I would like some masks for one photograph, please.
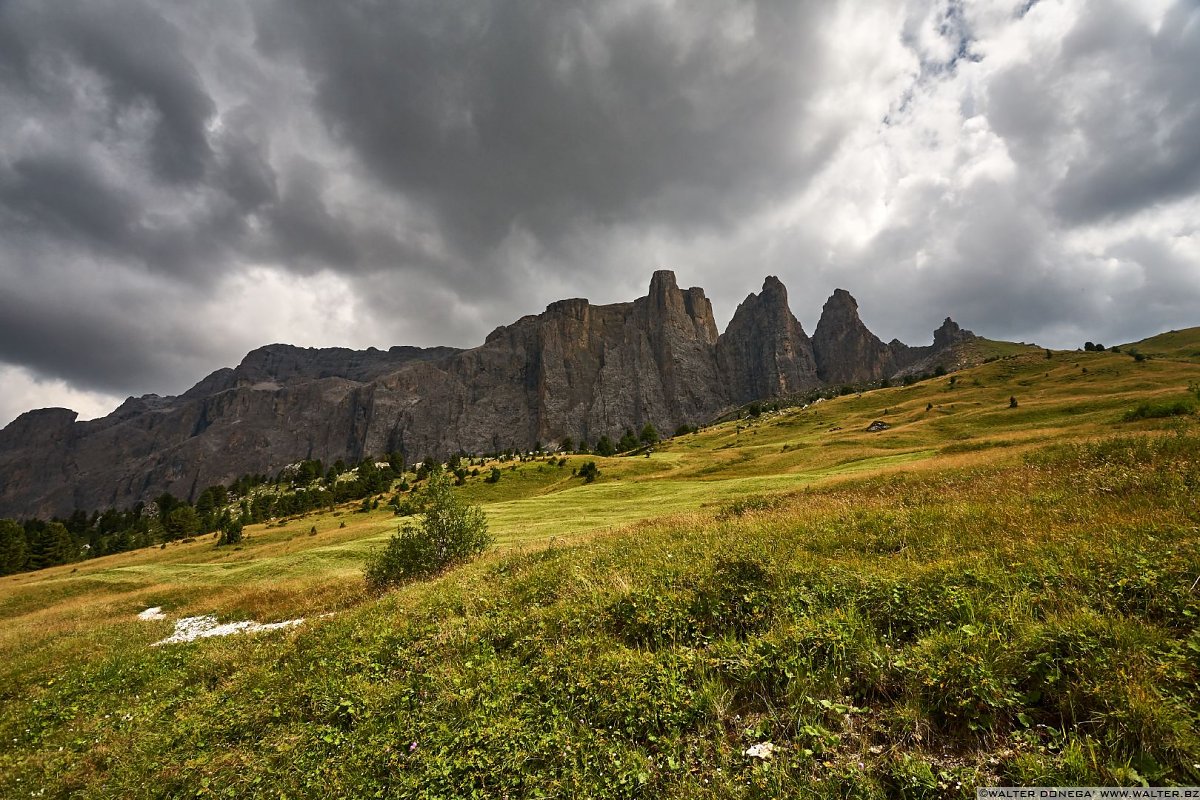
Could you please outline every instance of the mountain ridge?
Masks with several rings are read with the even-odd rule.
[[[107,417],[80,422],[69,409],[42,409],[24,413],[0,432],[0,516],[64,515],[76,510],[128,506],[166,491],[185,498],[244,474],[269,473],[304,458],[356,460],[399,450],[410,460],[458,452],[491,452],[562,440],[590,441],[650,422],[662,431],[703,421],[732,406],[844,383],[870,383],[921,368],[975,337],[947,318],[928,346],[911,347],[895,340],[885,346],[859,319],[856,300],[842,288],[833,292],[810,339],[788,306],[786,287],[774,275],[740,304],[724,333],[719,334],[708,297],[700,287],[680,288],[671,270],[653,272],[647,294],[631,301],[596,306],[582,297],[554,301],[544,311],[496,328],[475,348],[304,348],[278,343],[254,349],[235,367],[215,370],[179,396],[130,398]]]

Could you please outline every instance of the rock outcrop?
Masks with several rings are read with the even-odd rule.
[[[894,350],[869,331],[859,317],[857,302],[845,289],[836,289],[824,305],[820,319],[814,332],[813,345],[819,380],[825,384],[854,384],[879,380],[895,371],[896,357]]]
[[[947,319],[928,348],[882,343],[861,323],[854,298],[840,289],[829,299],[811,342],[788,307],[786,288],[772,276],[740,305],[724,335],[719,336],[710,303],[701,288],[680,289],[671,271],[654,272],[647,295],[632,302],[594,306],[584,299],[562,300],[491,333],[483,344],[472,349],[395,347],[389,350],[306,349],[277,344],[251,351],[237,367],[215,371],[179,397],[133,397],[105,418],[78,423],[75,412],[59,408],[27,412],[0,432],[0,516],[65,515],[78,508],[126,507],[166,491],[185,498],[248,473],[270,473],[303,458],[355,460],[400,450],[411,460],[461,451],[488,452],[572,439],[593,442],[602,434],[616,436],[650,422],[663,431],[708,419],[731,405],[797,393],[822,385],[875,381],[928,359],[972,337]]]
[[[717,349],[718,362],[729,389],[729,399],[737,403],[745,403],[756,399],[796,394],[820,385],[812,342],[792,313],[788,305],[786,289],[777,277],[768,276],[760,294],[750,294],[738,307],[724,334],[719,339]]]

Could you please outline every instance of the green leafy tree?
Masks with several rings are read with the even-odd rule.
[[[617,444],[617,452],[626,452],[635,449],[638,445],[638,440],[631,429],[627,429]]]
[[[492,466],[489,475],[485,478],[485,482],[493,484],[499,482],[502,474],[500,468]]]
[[[464,562],[483,552],[493,540],[488,532],[486,516],[479,506],[465,504],[454,492],[449,476],[439,468],[430,471],[428,483],[422,493],[424,516],[420,526],[406,525],[397,532],[383,549],[368,559],[365,569],[365,578],[369,589],[377,592],[426,576],[436,574],[456,564]]]
[[[586,461],[579,469],[577,474],[584,479],[585,483],[590,483],[596,480],[599,476],[600,472],[594,461]]]

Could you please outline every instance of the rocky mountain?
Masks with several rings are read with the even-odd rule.
[[[0,432],[0,516],[65,515],[77,508],[125,507],[165,491],[186,498],[247,473],[270,473],[303,458],[354,460],[400,450],[411,460],[459,451],[486,452],[558,441],[567,436],[588,442],[651,422],[662,431],[705,420],[731,405],[801,392],[821,385],[872,382],[932,362],[974,335],[947,319],[928,347],[884,344],[861,323],[854,298],[839,288],[827,302],[811,341],[790,311],[785,286],[772,276],[740,305],[723,336],[718,334],[710,303],[701,288],[680,289],[671,271],[654,272],[647,296],[623,304],[593,305],[584,299],[567,299],[492,332],[482,345],[471,349],[394,347],[389,350],[305,349],[275,343],[249,353],[237,367],[218,370],[178,397],[132,397],[106,418],[81,422],[67,409],[28,411]]]
[[[785,396],[820,386],[813,344],[789,309],[786,289],[776,277],[770,276],[765,280],[761,295],[750,294],[739,306],[726,330],[717,342],[717,358],[722,375],[726,378],[727,398],[736,403],[743,403],[762,398]]]

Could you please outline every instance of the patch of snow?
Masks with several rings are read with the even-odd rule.
[[[219,623],[214,615],[204,615],[202,616],[181,618],[177,621],[172,635],[152,645],[157,646],[166,644],[190,642],[202,638],[226,636],[238,633],[252,633],[282,629],[301,625],[306,620],[302,618],[273,623],[260,623],[249,620],[226,623]]]
[[[161,607],[156,606],[145,609],[137,615],[137,619],[145,621],[153,621],[165,619],[165,615],[163,612]]]
[[[777,748],[772,742],[765,742],[753,745],[744,751],[744,756],[766,760],[770,759]]]

